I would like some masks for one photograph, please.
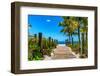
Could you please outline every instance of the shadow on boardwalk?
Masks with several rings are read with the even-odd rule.
[[[48,60],[61,59],[66,59],[77,58],[73,53],[71,48],[66,46],[62,46],[58,45],[57,48],[53,49],[53,52],[51,53],[51,57],[45,56],[45,59],[43,60]]]

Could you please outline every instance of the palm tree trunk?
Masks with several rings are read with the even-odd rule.
[[[71,33],[71,43],[73,47],[73,38]]]
[[[87,31],[86,33],[86,43],[87,41]]]
[[[70,43],[70,33],[69,35],[69,45]]]
[[[88,35],[86,31],[86,50],[85,48],[86,52],[86,57],[88,54],[88,50],[87,52],[88,48],[88,36],[87,38]]]
[[[79,45],[79,52],[81,52],[80,43],[81,45],[80,40],[80,27],[78,27],[78,33]]]
[[[82,54],[84,54],[84,42],[85,44],[84,39],[84,35],[86,34],[82,33]]]
[[[72,47],[74,43],[73,39],[74,40],[72,36]]]

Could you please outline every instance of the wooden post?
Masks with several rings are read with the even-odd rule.
[[[41,50],[42,40],[42,33],[38,33],[38,45],[40,48]]]
[[[38,33],[38,45],[40,48],[40,52],[42,55],[43,57],[43,53],[42,44],[42,33]]]
[[[37,34],[34,34],[35,43],[37,43]]]
[[[51,45],[51,37],[49,37],[49,45],[48,43],[50,49]]]
[[[54,44],[53,37],[51,43],[52,43],[52,47],[54,47]]]

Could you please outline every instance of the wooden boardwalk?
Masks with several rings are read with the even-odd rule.
[[[53,49],[53,54],[52,52],[51,57],[45,56],[45,59],[43,60],[49,60],[62,59],[68,59],[77,58],[72,52],[71,48],[66,46],[62,46],[58,45],[57,48]]]
[[[66,46],[60,46],[58,45],[56,49],[55,48],[53,52],[54,56],[53,54],[52,59],[63,59],[76,58],[76,57],[72,52],[71,48]]]

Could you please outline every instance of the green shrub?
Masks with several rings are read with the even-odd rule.
[[[34,37],[28,39],[28,59],[29,61],[32,61],[32,60],[43,60],[44,58],[43,55],[48,55],[48,56],[51,56],[51,53],[53,48],[56,48],[56,45],[57,45],[57,41],[56,41],[50,37],[50,36],[49,39],[44,37],[41,37],[42,39],[41,39],[41,42],[39,42],[39,38],[37,38],[37,35],[35,34],[35,36]],[[41,43],[41,45],[38,44]],[[38,43],[39,42],[39,43]]]

